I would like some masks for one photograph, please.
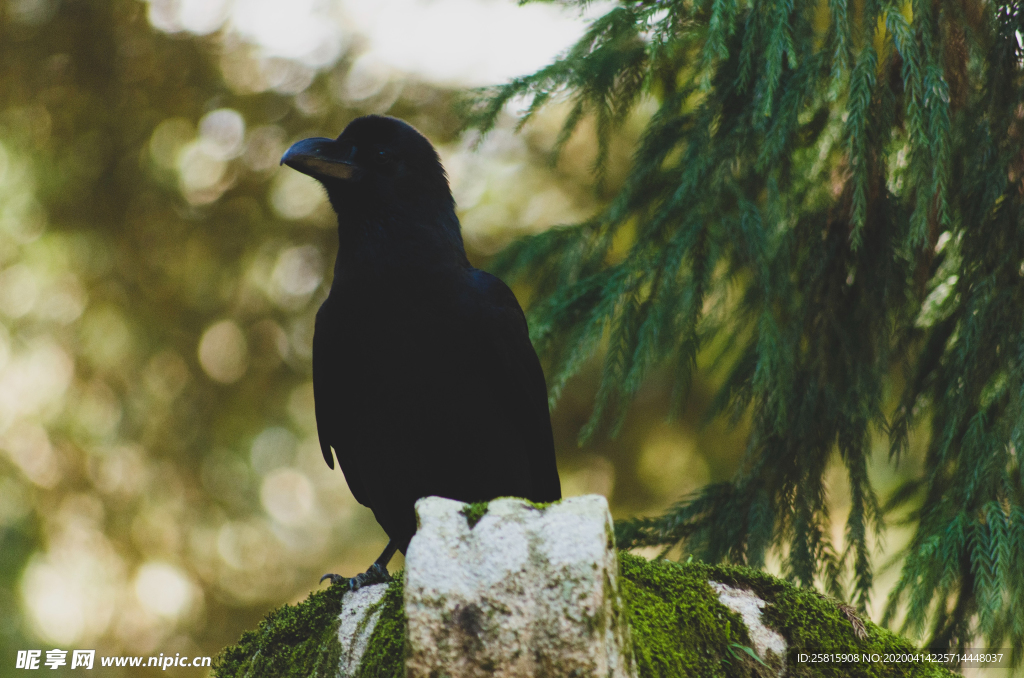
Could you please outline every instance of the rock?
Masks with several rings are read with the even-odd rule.
[[[736,588],[716,581],[708,581],[710,587],[716,592],[721,603],[741,616],[755,651],[764,660],[770,660],[770,654],[775,654],[775,661],[782,662],[782,667],[778,672],[779,677],[786,674],[785,666],[787,643],[782,635],[764,624],[761,617],[761,610],[767,603],[749,590]]]
[[[592,494],[540,508],[518,499],[493,500],[479,519],[461,502],[432,497],[417,501],[418,530],[406,553],[405,607],[408,637],[407,675],[411,678],[445,675],[455,678],[542,675],[552,678],[574,676],[630,678],[636,675],[626,617],[618,586],[618,570],[611,519],[605,498]]]
[[[338,639],[341,648],[339,672],[341,678],[348,678],[355,675],[366,650],[368,641],[380,617],[380,602],[388,588],[388,584],[378,584],[365,587],[353,592],[346,593],[342,599],[339,618]]]
[[[885,664],[878,658],[914,653],[913,643],[856,616],[847,606],[812,589],[798,587],[755,569],[692,562],[652,561],[627,553],[615,554],[610,544],[611,526],[603,497],[577,497],[539,510],[520,500],[502,499],[484,507],[430,498],[419,505],[420,531],[409,548],[404,577],[397,571],[393,582],[350,593],[340,584],[316,591],[298,605],[282,605],[217,657],[212,671],[215,678],[335,678],[361,672],[364,676],[543,676],[685,678],[693,676],[818,675],[821,668],[800,658],[823,652],[876,658],[832,667],[836,675],[870,678],[895,672],[909,678],[956,678],[956,674],[932,662]]]

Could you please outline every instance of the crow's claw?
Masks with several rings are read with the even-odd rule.
[[[345,584],[351,592],[366,586],[375,584],[386,583],[393,581],[386,568],[386,567],[398,547],[394,539],[389,541],[383,552],[367,571],[352,578],[348,578],[335,574],[326,574],[321,578],[320,583],[325,579],[330,579],[332,584]]]
[[[320,584],[326,579],[330,579],[331,585],[338,584],[344,584],[349,582],[349,579],[340,575],[328,573],[328,574],[323,575],[319,581]]]
[[[350,591],[354,591],[365,586],[383,583],[389,583],[392,579],[385,567],[375,562],[366,572],[358,575],[348,580],[348,586]]]

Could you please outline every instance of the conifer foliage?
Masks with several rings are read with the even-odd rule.
[[[522,123],[554,99],[571,102],[556,152],[585,118],[594,120],[599,144],[596,172],[600,181],[612,132],[643,101],[656,105],[621,191],[592,219],[519,240],[503,252],[496,265],[507,277],[528,276],[536,289],[531,322],[535,345],[547,359],[552,400],[587,358],[604,349],[602,380],[593,416],[581,434],[585,439],[606,423],[614,432],[632,395],[654,370],[672,370],[678,392],[685,392],[700,353],[728,373],[715,404],[718,416],[750,417],[751,431],[744,463],[731,482],[710,485],[661,516],[619,524],[620,546],[678,546],[702,559],[762,566],[771,548],[782,554],[789,576],[807,586],[816,581],[865,609],[874,586],[869,543],[887,511],[903,506],[916,530],[887,606],[886,623],[905,609],[905,629],[927,634],[930,646],[966,647],[979,634],[992,646],[1024,647],[1024,496],[1019,453],[1024,447],[1024,88],[1021,71],[1024,7],[980,0],[619,0],[566,55],[535,74],[477,93],[468,110],[470,125],[486,132],[509,101],[526,101]],[[873,435],[888,434],[895,464],[914,434],[928,441],[923,473],[880,507],[866,470]],[[823,475],[834,453],[845,467],[852,498],[843,544],[833,544]]]

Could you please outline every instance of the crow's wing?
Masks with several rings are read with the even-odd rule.
[[[474,285],[482,296],[486,310],[483,314],[480,339],[484,344],[484,352],[495,356],[490,362],[494,367],[495,388],[507,393],[508,416],[515,422],[525,444],[524,452],[530,468],[531,500],[539,502],[555,501],[561,498],[560,484],[556,465],[545,378],[538,358],[530,340],[525,316],[514,294],[500,279],[486,272],[474,269],[472,273]]]
[[[317,314],[314,332],[312,358],[314,398],[318,437],[323,456],[328,466],[333,470],[335,454],[351,492],[358,502],[365,506],[371,506],[369,497],[358,469],[349,450],[339,449],[343,444],[343,432],[339,430],[343,414],[351,409],[351,403],[347,402],[351,394],[344,383],[344,363],[346,353],[338,319],[333,316],[326,300]],[[332,454],[332,445],[336,449]]]

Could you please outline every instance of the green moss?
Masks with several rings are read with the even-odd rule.
[[[215,661],[213,673],[217,678],[279,677],[284,678],[334,678],[339,667],[341,648],[337,636],[344,585],[333,585],[326,590],[312,593],[308,599],[294,606],[286,605],[268,614],[255,631],[244,632],[238,643],[223,650]],[[364,618],[367,622],[374,611],[379,609],[380,617],[371,635],[356,678],[403,678],[404,674],[406,620],[403,609],[403,572],[398,572],[382,598]]]
[[[406,618],[403,607],[404,587],[404,571],[395,574],[392,582],[382,598],[373,608],[380,608],[380,617],[369,639],[359,668],[354,678],[405,678],[406,638]]]
[[[920,677],[947,677],[957,675],[942,666],[925,662],[896,663],[870,662],[848,663],[840,665],[799,663],[796,656],[801,653],[855,654],[859,655],[912,654],[917,650],[910,641],[865,619],[866,638],[858,639],[849,620],[840,611],[839,602],[812,589],[800,588],[760,571],[746,568],[720,566],[707,568],[710,577],[716,581],[749,589],[769,603],[762,613],[767,625],[781,633],[788,642],[788,676],[853,677],[895,676]]]
[[[722,606],[706,581],[711,580],[750,590],[767,602],[762,614],[766,624],[783,635],[787,642],[787,676],[846,677],[906,676],[916,678],[954,676],[952,672],[933,663],[851,662],[842,664],[798,663],[797,655],[816,653],[870,655],[914,653],[912,643],[864,619],[867,635],[863,640],[856,638],[851,622],[840,612],[838,602],[811,589],[798,588],[761,571],[739,567],[710,566],[700,563],[681,564],[669,561],[651,561],[626,553],[619,553],[621,588],[626,602],[640,678],[673,678],[685,676],[729,676],[774,675],[774,671],[756,662],[744,649],[751,646],[740,619]]]
[[[269,613],[254,631],[244,632],[238,643],[223,650],[214,661],[213,675],[219,678],[238,678],[254,676],[334,678],[339,664],[341,649],[337,634],[342,596],[345,590],[343,585],[332,585],[326,590],[314,592],[304,601],[295,606],[285,605]]]
[[[735,646],[750,646],[741,621],[736,614],[721,604],[708,583],[703,568],[663,561],[651,562],[628,553],[619,553],[620,587],[626,606],[639,678],[681,678],[685,676],[745,676],[758,675],[753,667],[758,664],[750,657],[736,656]]]
[[[467,504],[459,511],[467,520],[469,528],[472,529],[483,516],[487,514],[490,502],[479,502]],[[526,504],[531,508],[542,511],[557,502],[539,503],[523,498],[517,497],[500,497],[500,499],[514,499],[522,502]]]
[[[563,500],[559,500],[552,502],[535,502],[525,498],[515,497],[507,497],[516,499],[526,504],[531,508],[542,511],[553,505],[561,502]]]
[[[479,502],[465,505],[460,512],[466,519],[471,530],[488,511],[489,502]]]

